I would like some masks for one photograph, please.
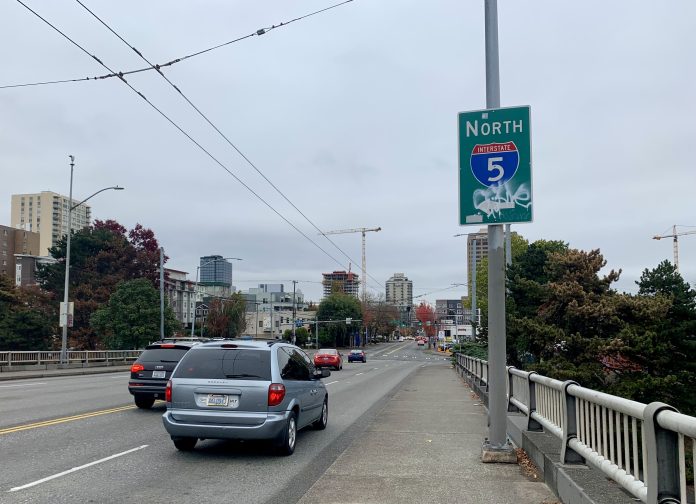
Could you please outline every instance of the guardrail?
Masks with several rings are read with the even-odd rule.
[[[142,350],[82,350],[78,351],[67,351],[67,364],[104,362],[108,365],[111,362],[123,362],[134,361],[141,354]],[[40,365],[45,364],[59,364],[61,351],[0,351],[0,366]]]
[[[507,384],[508,411],[519,411],[527,417],[527,429],[535,431],[545,430],[561,440],[561,464],[587,463],[597,468],[645,504],[681,503],[687,504],[687,459],[690,448],[692,464],[696,468],[696,418],[678,413],[674,407],[658,402],[645,404],[582,387],[575,382],[555,380],[538,374],[507,367]],[[487,390],[487,361],[460,354],[455,354],[456,368],[480,392],[485,394]],[[696,499],[695,489],[692,498]]]

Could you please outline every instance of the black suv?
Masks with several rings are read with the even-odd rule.
[[[152,407],[156,399],[165,399],[165,389],[172,372],[177,364],[190,348],[202,342],[210,341],[206,339],[166,339],[149,344],[130,368],[131,375],[128,385],[129,392],[133,395],[136,406],[143,409],[148,409]]]

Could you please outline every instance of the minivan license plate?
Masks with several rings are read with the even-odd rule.
[[[152,378],[165,378],[166,376],[166,371],[161,370],[157,371],[157,370],[152,372]]]
[[[213,394],[209,394],[207,398],[207,406],[213,406],[224,407],[228,406],[229,396],[225,395]]]

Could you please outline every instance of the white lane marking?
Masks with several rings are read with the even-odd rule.
[[[326,383],[325,382],[325,386],[328,385],[335,384],[333,383],[337,383],[340,381],[334,381]]]
[[[14,492],[35,486],[40,484],[63,476],[95,465],[119,457],[123,456],[148,447],[148,445],[141,445],[141,446],[98,460],[62,472],[27,484],[22,486],[12,488],[7,492]]]
[[[405,348],[406,345],[407,347],[407,344],[404,344],[390,351],[383,355],[389,355],[395,352]]]
[[[374,367],[373,370],[377,370],[380,368]]]
[[[130,374],[123,374],[125,375],[114,376],[109,377],[112,379],[117,379],[130,378]]]
[[[357,373],[356,376],[358,376],[364,374],[363,372],[359,372],[361,373]]]
[[[45,385],[48,383],[42,382],[36,382],[34,383],[19,384],[7,385],[0,385],[0,388],[17,387],[29,386],[40,385]]]

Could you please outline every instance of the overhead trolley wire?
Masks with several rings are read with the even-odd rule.
[[[244,160],[250,166],[288,203],[314,228],[323,236],[345,257],[354,264],[357,263],[331,239],[303,212],[264,174],[262,170],[255,165],[218,127],[182,92],[180,88],[169,79],[161,70],[158,66],[154,64],[139,50],[127,41],[108,24],[80,0],[75,1],[115,36],[131,49],[142,59],[150,65],[149,69],[154,69],[172,88],[176,90],[185,101],[234,149]],[[340,3],[301,17],[296,18],[286,23],[279,25],[274,25],[274,27],[284,26],[290,23],[342,5],[353,0],[348,0]],[[382,284],[373,276],[368,274],[369,277],[381,288]],[[363,280],[367,283],[367,278]]]
[[[188,133],[180,126],[156,106],[139,91],[132,86],[123,76],[119,76],[119,79],[178,130],[217,164],[233,177],[258,199],[271,210],[317,248],[334,261],[341,266],[345,267],[342,263],[331,255],[271,205],[236,175]],[[114,71],[110,68],[95,55],[92,54],[62,31],[26,4],[21,0],[16,1],[62,36],[72,44],[109,71]]]
[[[172,66],[176,64],[197,56],[219,49],[255,36],[260,36],[273,30],[287,26],[292,23],[308,18],[338,7],[353,1],[354,0],[346,0],[319,10],[294,18],[290,20],[259,29],[251,33],[199,51],[182,56],[160,64],[153,64],[146,60],[150,66],[133,70],[117,72],[109,70],[110,73],[99,76],[37,82],[17,84],[0,85],[0,89],[27,87],[57,84],[76,82],[103,80],[111,78],[121,78],[124,76],[155,70],[161,73],[161,69]],[[79,2],[82,6],[117,36],[119,36],[114,32],[89,9],[83,4]],[[141,57],[143,56],[136,50]]]

